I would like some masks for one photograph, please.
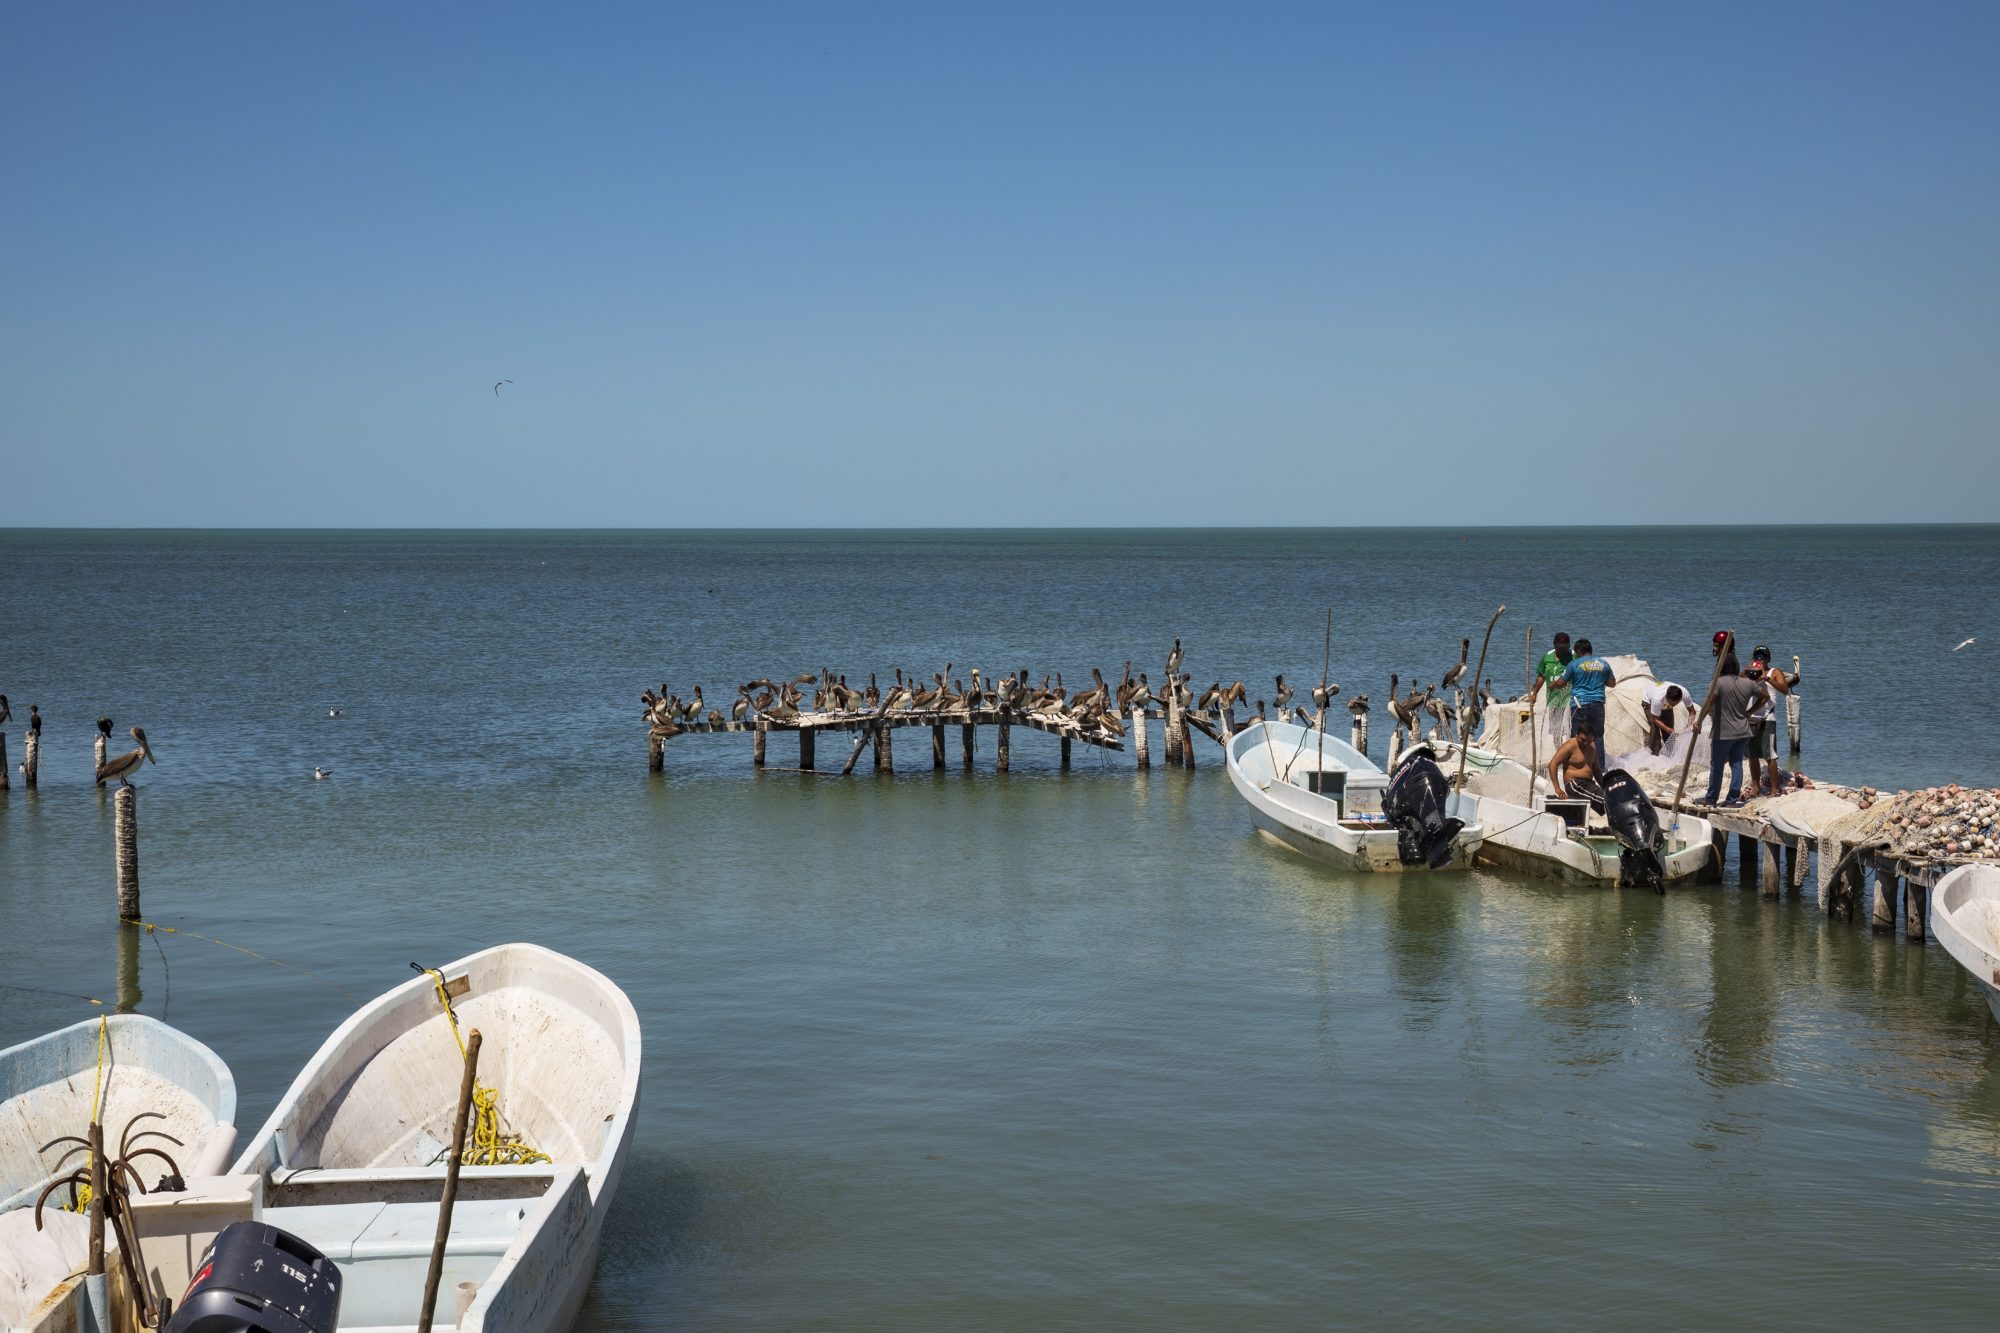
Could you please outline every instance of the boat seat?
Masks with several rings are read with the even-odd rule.
[[[434,1241],[438,1216],[436,1203],[363,1201],[350,1203],[277,1206],[265,1209],[262,1220],[300,1237],[338,1263],[428,1254]],[[538,1200],[520,1199],[458,1200],[454,1206],[448,1250],[455,1254],[503,1254],[512,1242],[526,1213]]]

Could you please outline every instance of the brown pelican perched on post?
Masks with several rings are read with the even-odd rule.
[[[1446,691],[1456,684],[1466,673],[1469,654],[1469,638],[1461,638],[1461,655],[1456,665],[1446,672],[1440,682],[1438,688]]]
[[[108,760],[97,768],[95,776],[96,784],[101,786],[109,779],[118,778],[123,785],[130,786],[130,774],[146,762],[157,762],[150,748],[143,729],[136,726],[130,729],[130,734],[138,743],[138,749]]]

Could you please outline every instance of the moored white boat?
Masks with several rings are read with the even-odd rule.
[[[1289,723],[1257,721],[1232,736],[1225,750],[1231,783],[1249,806],[1254,825],[1268,836],[1307,855],[1347,869],[1390,872],[1431,868],[1426,858],[1411,859],[1409,840],[1384,809],[1391,777],[1347,743],[1323,732]],[[1435,868],[1467,869],[1484,835],[1470,804],[1454,794],[1441,801],[1443,817],[1462,826],[1433,829],[1438,838],[1448,838],[1448,862]]]
[[[1560,814],[1543,809],[1542,803],[1556,794],[1547,777],[1530,775],[1526,766],[1498,752],[1472,746],[1466,756],[1464,790],[1487,833],[1479,849],[1479,860],[1526,874],[1574,883],[1618,884],[1621,880],[1621,841],[1602,813],[1585,808],[1581,824],[1573,825]],[[1661,845],[1656,849],[1666,884],[1696,875],[1708,863],[1712,825],[1697,816],[1683,813],[1660,829]],[[1448,772],[1457,772],[1458,747],[1444,746],[1439,759]]]
[[[1931,924],[1940,942],[1978,984],[1996,1020],[2000,1020],[2000,865],[1982,863],[1965,865],[1949,872],[1933,887]]]
[[[510,1333],[567,1329],[584,1297],[595,1265],[601,1231],[634,1129],[642,1052],[637,1014],[622,990],[594,969],[538,945],[510,944],[484,950],[441,968],[461,1033],[482,1033],[477,1083],[495,1091],[503,1130],[553,1159],[542,1164],[464,1166],[447,1246],[436,1316],[438,1327],[451,1327],[458,1298],[470,1297],[457,1328]],[[307,1064],[233,1168],[253,1199],[256,1219],[294,1234],[335,1261],[342,1273],[340,1326],[344,1333],[415,1328],[434,1235],[463,1063],[434,975],[424,973],[362,1007],[336,1030]]]
[[[114,1159],[129,1147],[143,1184],[151,1185],[170,1170],[159,1157],[135,1154],[140,1147],[164,1153],[183,1176],[218,1172],[235,1146],[236,1089],[229,1069],[209,1047],[163,1022],[143,1015],[117,1014],[76,1024],[0,1051],[0,1328],[38,1330],[80,1328],[88,1225],[83,1215],[62,1211],[70,1196],[67,1186],[50,1195],[37,1231],[33,1207],[49,1182],[87,1163],[86,1155],[61,1139],[86,1137],[95,1098],[108,1152]]]

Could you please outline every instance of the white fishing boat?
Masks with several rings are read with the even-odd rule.
[[[1321,731],[1284,722],[1257,721],[1232,737],[1225,750],[1231,782],[1250,808],[1254,825],[1264,834],[1300,852],[1347,869],[1388,872],[1469,867],[1484,834],[1471,803],[1445,790],[1426,749],[1418,746],[1399,763],[1392,795],[1392,777],[1347,743]]]
[[[477,1086],[493,1093],[499,1159],[538,1149],[549,1161],[463,1167],[434,1315],[438,1327],[504,1333],[567,1329],[592,1278],[602,1228],[632,1136],[639,1091],[641,1049],[638,1017],[625,994],[602,974],[561,954],[526,943],[484,950],[397,987],[348,1017],[309,1061],[235,1165],[235,1181],[216,1184],[248,1200],[253,1219],[287,1231],[335,1261],[342,1277],[339,1326],[344,1333],[415,1328],[437,1222],[463,1068],[459,1034],[482,1033]]]
[[[83,1214],[63,1210],[73,1197],[66,1183],[48,1194],[37,1230],[34,1207],[51,1182],[87,1166],[87,1154],[76,1146],[87,1134],[95,1105],[110,1159],[129,1158],[143,1185],[153,1187],[165,1174],[208,1175],[220,1170],[236,1145],[236,1090],[229,1069],[209,1047],[155,1018],[118,1014],[87,1020],[0,1051],[0,1329],[65,1330],[81,1327],[89,1227]]]
[[[1654,888],[1695,876],[1709,863],[1712,825],[1686,812],[1661,827],[1650,808],[1622,836],[1612,817],[1622,811],[1585,800],[1562,800],[1549,780],[1500,752],[1473,746],[1465,753],[1464,788],[1487,832],[1478,854],[1482,861],[1526,874],[1573,883],[1620,884],[1636,878],[1631,851],[1649,850],[1658,862],[1636,873]],[[1458,746],[1446,746],[1439,760],[1448,772],[1457,772]],[[1645,801],[1635,782],[1626,791]],[[1654,869],[1660,882],[1650,883]]]
[[[1931,925],[1941,944],[1978,984],[1996,1020],[2000,1020],[2000,865],[1982,863],[1965,865],[1948,872],[1933,888]]]

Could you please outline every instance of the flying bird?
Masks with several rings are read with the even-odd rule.
[[[1957,652],[1975,643],[1975,638],[1968,637],[1956,646],[1952,651]]]
[[[500,388],[503,384],[510,384],[514,382],[510,379],[503,379],[494,383],[493,390],[495,396],[498,396]]]

